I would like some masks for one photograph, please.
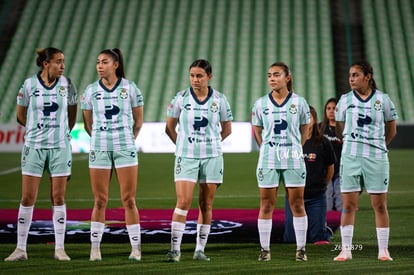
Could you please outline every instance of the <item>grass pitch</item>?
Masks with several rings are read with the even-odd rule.
[[[412,235],[414,224],[414,189],[412,183],[414,173],[412,165],[414,150],[390,150],[391,173],[390,190],[388,196],[388,204],[391,222],[390,251],[394,262],[378,262],[377,257],[377,244],[374,218],[368,194],[364,192],[360,198],[353,241],[356,249],[353,253],[354,260],[342,263],[331,260],[339,253],[340,239],[339,231],[335,233],[330,244],[317,246],[312,244],[307,244],[308,262],[296,262],[294,258],[295,246],[291,244],[271,244],[272,262],[257,262],[260,247],[259,243],[209,243],[206,248],[206,254],[212,258],[210,262],[192,261],[194,243],[183,243],[182,248],[182,260],[178,263],[166,263],[166,254],[169,248],[169,244],[142,243],[143,258],[140,263],[128,261],[129,243],[103,243],[101,247],[103,258],[102,262],[89,262],[89,243],[67,243],[66,250],[73,260],[69,262],[58,262],[53,259],[54,246],[49,244],[28,244],[29,260],[24,262],[0,262],[0,274],[67,274],[71,273],[86,274],[263,274],[329,274],[335,273],[352,274],[413,274],[414,241]],[[214,208],[258,208],[259,204],[258,190],[255,177],[257,153],[248,154],[225,154],[225,173],[224,184],[218,189]],[[138,208],[173,208],[175,204],[175,194],[173,182],[173,154],[139,154],[139,177],[137,197]],[[0,208],[18,208],[20,195],[20,185],[19,154],[4,154],[0,155]],[[72,178],[68,186],[66,199],[68,208],[91,208],[93,204],[87,165],[87,154],[74,154]],[[50,208],[48,178],[44,177],[41,184],[36,208]],[[109,207],[121,207],[118,187],[115,178],[111,184]],[[15,243],[0,243],[0,259],[6,258],[13,250]],[[281,187],[276,206],[282,209],[284,193]],[[193,201],[193,207],[197,207],[196,195]]]

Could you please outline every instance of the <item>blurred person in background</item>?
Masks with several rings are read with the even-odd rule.
[[[304,193],[304,200],[305,208],[308,218],[307,242],[318,244],[328,244],[332,233],[327,230],[326,217],[327,208],[326,199],[326,189],[331,180],[334,173],[334,164],[336,160],[332,146],[327,138],[323,136],[317,123],[318,119],[316,110],[310,105],[310,112],[311,116],[308,133],[303,149],[303,156],[305,161],[307,174],[306,175],[306,183]],[[285,200],[285,221],[284,242],[294,243],[296,241],[293,226],[293,219],[287,197]]]
[[[204,253],[211,227],[213,203],[216,190],[223,183],[223,171],[224,167],[221,142],[231,134],[231,122],[233,118],[230,106],[224,94],[220,93],[209,85],[212,76],[212,68],[208,60],[200,59],[194,61],[190,66],[189,71],[190,87],[177,93],[169,105],[167,110],[166,133],[176,146],[174,179],[177,199],[172,218],[171,229],[171,248],[167,256],[169,262],[179,262],[181,257],[181,244],[188,212],[190,208],[195,187],[197,182],[199,183],[198,205],[199,211],[197,227],[196,246],[193,256],[194,260],[210,261]]]
[[[343,206],[340,229],[341,233],[342,249],[339,255],[333,261],[346,261],[352,259],[352,243],[355,220],[355,213],[358,207],[359,195],[364,186],[370,197],[372,207],[374,211],[378,246],[378,260],[383,261],[392,261],[388,248],[390,226],[387,205],[387,196],[390,180],[388,153],[388,145],[396,134],[396,122],[398,115],[393,103],[388,95],[377,89],[373,74],[373,69],[369,63],[362,61],[351,65],[349,71],[349,83],[352,90],[341,96],[335,112],[336,126],[339,135],[343,141],[340,175]]]
[[[120,189],[121,201],[125,211],[125,221],[131,246],[130,260],[141,261],[141,234],[140,219],[136,203],[136,196],[138,172],[138,154],[135,146],[135,142],[143,123],[143,95],[134,82],[125,78],[123,58],[121,51],[116,49],[106,49],[100,52],[97,58],[96,69],[100,79],[87,87],[81,99],[81,105],[86,132],[91,136],[91,143],[89,157],[89,166],[91,186],[94,197],[94,203],[91,220],[91,231],[90,235],[91,243],[90,261],[98,261],[102,260],[100,246],[105,225],[105,213],[108,201],[109,186],[114,168]]]
[[[275,205],[279,184],[283,179],[289,198],[289,205],[293,214],[293,223],[297,246],[296,251],[296,261],[308,261],[305,249],[308,220],[304,205],[304,191],[306,176],[306,169],[302,154],[302,147],[307,138],[310,119],[309,107],[305,99],[293,92],[293,81],[291,72],[288,66],[282,62],[276,62],[269,67],[267,77],[271,91],[257,100],[254,105],[252,112],[252,123],[255,139],[260,148],[259,157],[256,174],[260,195],[260,209],[258,219],[258,227],[261,249],[258,261],[271,261],[270,244],[272,225],[272,216]]]
[[[342,196],[340,188],[339,170],[342,146],[342,141],[338,136],[336,132],[335,107],[336,109],[337,101],[335,98],[329,98],[325,104],[324,109],[324,116],[323,120],[319,125],[322,133],[331,143],[335,153],[336,161],[334,167],[334,173],[332,179],[329,183],[327,187],[326,193],[327,203],[327,211],[334,210],[338,211],[342,211]]]
[[[18,213],[17,234],[17,246],[15,250],[5,261],[28,260],[26,248],[29,230],[31,225],[33,212],[38,193],[41,178],[45,170],[48,172],[51,184],[50,189],[51,200],[53,208],[53,223],[55,238],[55,259],[68,262],[70,258],[64,250],[64,242],[66,230],[66,211],[65,196],[67,182],[71,175],[72,155],[70,141],[70,132],[76,123],[77,103],[77,89],[71,80],[63,75],[65,67],[65,61],[63,52],[57,48],[49,47],[37,50],[36,64],[41,70],[36,74],[25,80],[17,96],[17,122],[26,128],[25,140],[21,155],[22,187],[21,201]]]

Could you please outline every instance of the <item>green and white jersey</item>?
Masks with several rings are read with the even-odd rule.
[[[398,120],[397,112],[393,103],[390,99],[388,95],[378,90],[373,90],[372,94],[366,100],[362,100],[355,91],[351,91],[341,96],[335,111],[335,119],[339,122],[344,122],[342,155],[346,155],[359,156],[373,158],[384,158],[388,152],[385,140],[385,122],[389,121]]]
[[[233,116],[229,104],[225,96],[221,93],[209,87],[209,92],[207,97],[204,101],[200,102],[195,95],[191,87],[176,94],[176,95],[169,105],[167,111],[167,117],[178,118],[179,124],[175,155],[188,158],[205,158],[216,157],[222,154],[220,130],[221,132],[220,122],[225,121],[233,121]]]
[[[75,86],[70,79],[64,76],[59,77],[51,87],[46,86],[38,73],[25,80],[19,91],[17,98],[17,104],[22,106],[27,107],[27,115],[25,139],[25,145],[31,148],[37,149],[60,148],[64,148],[70,145],[70,133],[68,121],[68,105],[77,105],[77,91]]]
[[[132,112],[132,108],[144,105],[142,93],[138,88],[135,83],[124,78],[120,78],[115,86],[110,91],[105,87],[100,80],[88,85],[81,99],[81,110],[92,110],[93,118],[90,149],[98,151],[108,151],[131,150],[135,150],[135,139],[133,133],[133,125],[134,121]]]
[[[304,163],[302,150],[300,126],[306,124],[310,124],[310,112],[309,107],[305,99],[291,91],[284,102],[280,105],[275,102],[272,96],[272,91],[270,93],[260,98],[256,101],[252,110],[252,125],[262,127],[262,143],[260,147],[260,151],[258,164],[258,168],[277,169],[298,169],[304,167]]]

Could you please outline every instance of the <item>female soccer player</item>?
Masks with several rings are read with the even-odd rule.
[[[107,49],[100,52],[97,59],[96,68],[100,79],[87,87],[81,101],[85,129],[91,137],[91,143],[89,157],[89,165],[91,185],[94,196],[94,205],[91,220],[91,246],[90,261],[97,261],[101,260],[100,244],[104,230],[105,212],[108,200],[109,185],[114,167],[120,188],[122,204],[125,210],[125,220],[131,245],[130,260],[141,261],[141,244],[140,221],[135,198],[137,186],[138,168],[138,157],[135,142],[143,123],[143,98],[141,92],[133,81],[125,79],[123,59],[121,51],[117,49]]]
[[[308,133],[308,125],[310,121],[309,107],[305,99],[293,92],[292,76],[289,68],[284,62],[276,62],[268,68],[268,83],[271,89],[270,93],[260,98],[255,102],[252,112],[252,124],[256,141],[260,148],[260,151],[256,174],[260,193],[260,209],[258,219],[258,226],[261,248],[261,252],[259,256],[259,261],[267,261],[271,260],[270,247],[270,239],[272,227],[272,216],[275,205],[279,183],[283,178],[288,195],[289,203],[293,216],[293,223],[297,244],[296,261],[307,261],[305,249],[307,226],[308,222],[304,205],[304,189],[306,177],[306,169],[302,154],[302,147]]]
[[[171,249],[167,256],[169,261],[178,262],[181,256],[180,248],[183,234],[185,229],[186,217],[191,205],[195,184],[199,181],[199,212],[197,228],[196,246],[193,259],[210,261],[204,252],[211,226],[213,201],[216,190],[223,180],[223,160],[221,142],[231,134],[231,122],[233,118],[229,104],[225,96],[208,85],[212,75],[212,67],[207,60],[199,59],[190,64],[189,73],[191,87],[179,92],[171,102],[167,110],[166,133],[176,146],[175,171],[174,176],[177,200],[172,218],[171,231]],[[175,127],[179,124],[178,133]]]
[[[28,260],[26,249],[28,235],[32,220],[34,205],[36,201],[41,178],[45,169],[49,173],[51,185],[51,199],[53,207],[53,223],[55,234],[55,259],[68,262],[70,258],[64,250],[64,241],[66,229],[66,211],[65,196],[67,181],[71,174],[72,153],[70,143],[70,132],[76,122],[77,102],[77,91],[75,86],[68,77],[62,76],[65,67],[63,51],[52,47],[37,50],[36,64],[41,68],[40,72],[25,80],[18,94],[17,101],[17,122],[26,128],[25,141],[21,157],[22,179],[22,190],[21,201],[18,214],[17,233],[17,249],[4,261]]]
[[[356,62],[350,66],[349,75],[349,83],[352,90],[341,97],[338,103],[335,115],[339,132],[342,136],[343,142],[340,177],[341,177],[341,190],[343,198],[343,211],[341,219],[341,227],[342,249],[339,255],[333,261],[344,261],[352,259],[352,242],[355,219],[355,212],[358,206],[359,193],[364,186],[369,195],[375,215],[376,228],[378,244],[378,259],[382,261],[393,261],[388,251],[389,231],[389,219],[387,207],[387,195],[390,179],[388,153],[387,146],[396,135],[396,122],[398,115],[393,103],[388,95],[378,90],[373,77],[373,70],[370,64],[363,62]]]

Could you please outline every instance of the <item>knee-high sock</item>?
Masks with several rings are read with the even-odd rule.
[[[293,224],[295,233],[297,248],[298,250],[304,248],[306,244],[307,231],[308,223],[307,216],[302,216],[304,217],[293,217]]]
[[[28,235],[32,221],[33,212],[34,206],[29,206],[27,207],[20,205],[18,214],[17,229],[17,248],[21,249],[25,251],[27,251],[26,250]]]
[[[199,251],[200,250],[204,252],[205,247],[207,243],[207,242],[211,227],[211,225],[205,224],[197,224],[197,232],[196,243],[196,247],[195,251]]]
[[[171,251],[180,251],[181,244],[182,240],[182,237],[184,233],[185,227],[185,223],[177,222],[173,221],[171,224]]]
[[[102,238],[104,231],[105,224],[104,223],[96,222],[91,222],[91,229],[90,236],[91,244],[92,248],[100,248],[100,244],[102,240]]]
[[[270,243],[272,227],[272,219],[258,219],[258,227],[260,243],[262,249],[269,251],[270,249]]]
[[[388,249],[389,237],[390,228],[388,227],[384,228],[376,228],[377,235],[378,247],[379,251],[381,252]]]
[[[130,225],[126,225],[132,249],[141,249],[141,239],[140,224],[134,224]]]
[[[352,244],[353,235],[354,227],[353,225],[346,225],[340,227],[341,233],[342,245],[342,249],[351,250]]]
[[[66,228],[66,204],[59,206],[53,206],[53,220],[55,239],[55,249],[64,248],[64,244]]]

